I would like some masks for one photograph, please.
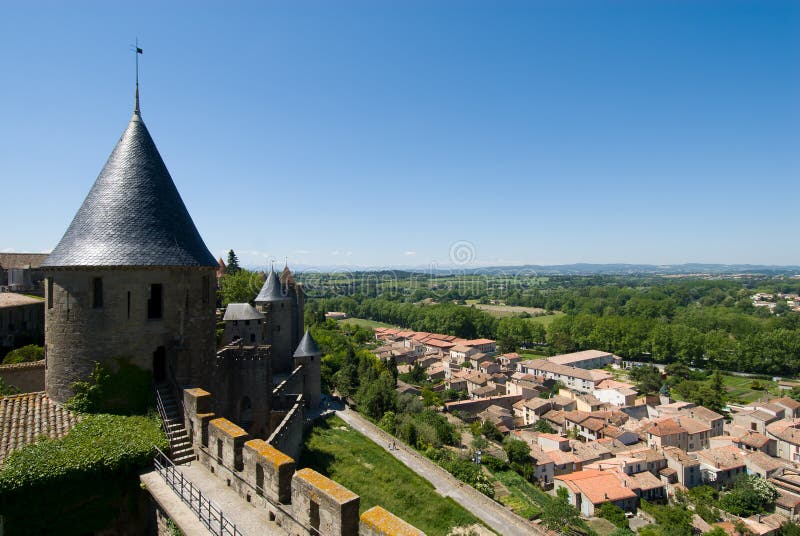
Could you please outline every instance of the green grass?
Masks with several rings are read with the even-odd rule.
[[[372,329],[382,327],[394,328],[398,326],[396,326],[382,322],[365,319],[357,318],[349,318],[338,321],[340,322],[338,323],[354,325],[361,327],[368,328]]]
[[[722,375],[723,382],[728,392],[729,399],[733,401],[740,400],[746,403],[753,402],[765,396],[771,397],[778,396],[778,392],[777,383],[767,380],[758,380],[767,390],[754,390],[750,387],[754,379],[745,377]]]
[[[521,360],[529,360],[542,359],[547,357],[547,354],[534,351],[530,350],[520,351],[519,353]]]
[[[587,520],[587,524],[600,536],[605,536],[613,532],[618,528],[613,524],[606,519],[598,518],[594,518]]]
[[[316,424],[306,439],[300,461],[300,467],[310,467],[343,485],[361,497],[360,508],[361,513],[378,504],[431,536],[448,534],[453,527],[473,525],[481,522],[450,498],[445,498],[438,494],[430,483],[423,479],[365,436],[353,430],[337,417],[332,417]]]
[[[558,317],[565,313],[558,311],[554,311],[553,314],[544,316],[532,317],[526,320],[532,323],[537,323],[547,327]]]

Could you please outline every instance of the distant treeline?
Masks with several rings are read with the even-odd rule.
[[[486,337],[498,339],[503,350],[515,349],[522,344],[547,342],[550,354],[594,348],[613,352],[627,359],[651,359],[659,363],[681,362],[697,367],[772,374],[793,375],[800,371],[800,314],[789,311],[784,301],[778,303],[779,316],[753,306],[750,297],[754,292],[799,292],[800,281],[787,278],[710,280],[595,276],[549,278],[540,288],[491,293],[491,299],[499,299],[508,305],[521,305],[565,312],[545,328],[525,318],[496,318],[481,310],[452,303],[421,305],[411,301],[411,296],[378,293],[376,297],[357,293],[350,296],[313,299],[308,302],[309,313],[319,315],[329,310],[345,311],[348,315],[380,321],[419,331],[440,332],[467,338]],[[413,293],[416,299],[427,292],[417,288]],[[442,289],[437,289],[422,297],[432,297]]]

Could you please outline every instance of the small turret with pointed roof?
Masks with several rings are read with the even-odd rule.
[[[309,330],[306,330],[304,335],[294,353],[294,358],[303,357],[310,357],[314,356],[317,357],[323,355],[319,347]]]
[[[261,289],[255,300],[255,304],[264,303],[268,303],[278,301],[288,300],[289,296],[283,291],[283,287],[276,272],[271,268]]]
[[[320,357],[322,353],[318,345],[308,329],[293,354],[295,366],[302,366],[303,388],[303,395],[309,408],[314,408],[319,407],[321,387],[321,362]]]

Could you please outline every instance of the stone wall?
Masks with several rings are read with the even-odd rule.
[[[41,344],[44,338],[44,302],[40,300],[33,303],[8,306],[0,308],[0,347],[10,348],[24,344],[32,343]]]
[[[272,407],[270,392],[272,386],[271,363],[271,350],[269,346],[230,345],[217,352],[214,368],[214,382],[209,384],[215,393],[213,411],[218,414],[227,416],[244,427],[252,436],[265,437],[274,428],[270,424],[270,411]]]
[[[292,534],[323,534],[332,536],[425,535],[383,509],[371,509],[359,518],[360,497],[337,483],[309,468],[295,470],[295,459],[262,439],[251,439],[246,431],[227,419],[218,417],[209,411],[213,404],[211,394],[199,388],[184,390],[184,408],[187,427],[199,461],[243,498],[243,508],[251,507],[266,509],[271,520]],[[284,429],[295,435],[295,420],[299,421],[302,429],[302,396],[298,395],[284,422]],[[397,532],[397,527],[402,527],[406,532]]]
[[[379,506],[376,506],[364,512],[360,517],[360,525],[359,534],[363,536],[423,536],[423,532]]]
[[[304,422],[304,400],[302,395],[296,395],[294,402],[280,422],[267,439],[267,443],[279,450],[295,458],[299,457],[303,442]]]
[[[49,270],[45,301],[46,389],[51,399],[62,403],[72,395],[71,384],[86,378],[93,368],[95,361],[110,364],[121,357],[146,370],[152,370],[157,363],[166,361],[169,372],[181,385],[209,385],[213,375],[215,351],[215,284],[214,269],[205,267],[177,268],[117,268],[65,270]],[[148,319],[148,297],[151,284],[162,284],[162,318]],[[94,278],[102,278],[102,306],[94,308],[93,283]],[[163,350],[164,359],[154,354]]]
[[[35,362],[12,364],[0,366],[0,376],[6,385],[15,387],[21,393],[37,392],[45,390],[45,361],[41,360]]]

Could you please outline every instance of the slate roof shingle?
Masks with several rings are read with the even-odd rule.
[[[42,268],[118,266],[205,266],[217,268],[218,264],[202,240],[158,151],[155,144],[139,114],[135,112],[127,127],[60,242],[41,264]]]

